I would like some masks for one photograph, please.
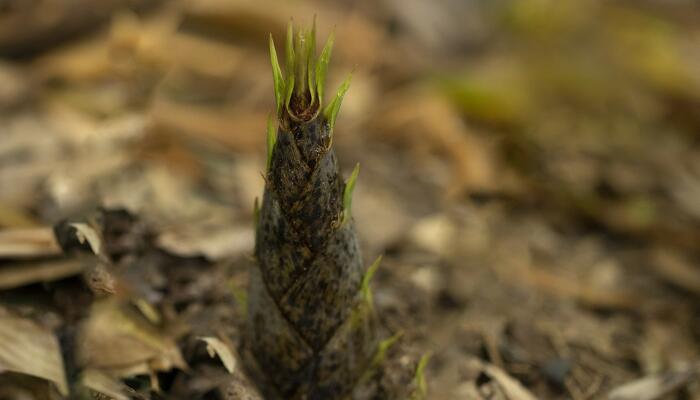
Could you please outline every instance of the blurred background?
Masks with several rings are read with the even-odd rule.
[[[352,0],[334,2],[263,0],[1,0],[0,5],[0,373],[0,399],[57,398],[76,382],[113,398],[223,398],[245,310],[245,289],[253,244],[252,211],[254,199],[262,194],[265,163],[265,122],[274,105],[267,41],[271,32],[280,48],[288,21],[310,24],[316,14],[320,43],[335,29],[336,39],[327,87],[333,92],[349,71],[356,70],[337,123],[334,144],[346,175],[357,161],[362,167],[352,206],[368,265],[378,254],[386,255],[372,287],[387,335],[403,330],[406,347],[432,356],[425,372],[431,399],[700,399],[700,57],[700,6],[695,0]],[[98,219],[119,221],[115,242],[91,237],[89,225],[79,229],[98,256],[62,256],[49,227],[66,218],[89,218],[100,206],[112,211]],[[207,345],[225,364],[206,355]]]

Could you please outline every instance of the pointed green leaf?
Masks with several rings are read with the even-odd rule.
[[[431,353],[425,353],[421,358],[418,363],[414,377],[415,390],[411,396],[411,400],[424,400],[427,395],[427,384],[425,379],[424,372],[429,360],[431,357]]]
[[[365,371],[358,382],[363,383],[375,376],[384,361],[385,361],[388,350],[403,336],[404,332],[402,331],[398,331],[392,336],[383,340],[379,343],[370,363],[369,368],[366,368]]]
[[[306,38],[306,31],[302,29],[298,32],[294,45],[295,47],[296,66],[295,64],[296,86],[296,90],[295,90],[297,98],[303,99],[307,84],[307,70],[308,62],[306,58],[308,56],[308,52]]]
[[[380,255],[367,270],[364,275],[362,280],[361,287],[362,294],[364,298],[368,304],[370,308],[373,308],[373,302],[371,290],[370,285],[369,287],[370,282],[381,263],[383,255]]]
[[[309,34],[309,39],[307,58],[308,84],[309,92],[311,97],[310,104],[313,104],[316,96],[315,82],[314,77],[315,66],[316,40],[316,16],[314,15],[313,21],[312,28]]]
[[[259,223],[260,215],[260,207],[258,198],[256,197],[254,201],[253,216],[254,229],[257,231]]]
[[[294,36],[293,21],[290,19],[287,30],[285,47],[286,67],[286,73],[287,77],[293,75],[295,62],[294,43]]]
[[[241,315],[245,317],[247,313],[248,297],[248,293],[246,289],[235,285],[233,282],[229,282],[229,286],[236,303],[236,307]]]
[[[331,57],[334,40],[334,31],[329,36],[326,43],[316,64],[315,78],[319,104],[322,104],[323,100],[324,91],[327,72]]]
[[[277,113],[279,114],[282,104],[284,93],[284,80],[278,60],[276,49],[273,41],[272,34],[270,34],[269,39],[269,46],[270,56],[272,67],[274,87],[274,91],[276,103]]]
[[[403,331],[400,331],[388,338],[381,341],[378,345],[378,347],[372,361],[372,365],[376,367],[382,364],[386,358],[386,354],[391,347],[402,337],[404,333]]]
[[[290,75],[286,83],[285,108],[286,107],[289,112],[291,113],[290,107],[290,103],[291,99],[294,89],[295,81],[295,77],[294,75]]]
[[[331,132],[331,137],[333,131],[336,119],[344,96],[349,88],[352,77],[352,73],[351,72],[341,85],[334,99],[328,104],[324,110],[324,116],[329,125]]]
[[[357,178],[359,174],[360,167],[359,163],[357,163],[350,176],[346,182],[344,189],[343,196],[343,213],[341,221],[341,225],[346,223],[349,219],[351,214],[352,196],[355,186]]]
[[[272,116],[268,116],[267,127],[267,157],[266,168],[268,172],[270,170],[273,153],[276,142],[277,137]]]
[[[295,81],[295,63],[294,40],[293,22],[290,20],[287,31],[286,44],[286,74],[287,78],[285,82],[285,105],[289,110],[289,103],[293,92]]]

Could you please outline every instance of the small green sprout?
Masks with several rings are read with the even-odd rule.
[[[361,289],[363,297],[371,310],[373,307],[373,302],[371,289],[369,285],[371,280],[381,263],[383,257],[381,254],[370,266],[365,273],[363,277],[361,285]]]
[[[390,337],[379,342],[376,353],[373,358],[371,363],[374,367],[378,367],[385,361],[388,350],[403,336],[404,332],[403,331],[399,331]]]
[[[415,386],[415,390],[411,396],[411,400],[422,400],[426,398],[427,394],[427,385],[424,374],[425,369],[432,354],[428,353],[422,356],[418,363],[414,377],[413,381]]]
[[[346,182],[343,194],[343,211],[341,219],[341,225],[345,224],[349,219],[351,214],[352,196],[355,186],[357,178],[359,174],[360,167],[359,163],[357,163],[350,176]]]
[[[269,172],[271,165],[274,148],[277,138],[274,122],[270,115],[267,122],[267,155],[266,168]]]
[[[258,197],[256,197],[254,201],[253,216],[254,229],[257,231],[259,223],[260,217],[260,206]]]

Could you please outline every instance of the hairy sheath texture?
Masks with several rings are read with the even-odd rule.
[[[302,62],[291,63],[288,46],[288,65],[292,66],[277,91],[290,92],[292,96],[278,96],[278,127],[271,142],[265,189],[256,225],[256,267],[251,270],[247,338],[259,368],[267,381],[264,390],[268,398],[298,399],[329,399],[346,398],[367,367],[376,346],[372,308],[361,290],[364,269],[352,218],[348,218],[346,184],[341,175],[335,154],[331,146],[335,112],[319,112],[323,82],[290,89],[295,81],[311,82],[309,75],[316,69],[312,49]],[[296,57],[304,55],[304,40],[315,42],[312,31],[295,38]]]

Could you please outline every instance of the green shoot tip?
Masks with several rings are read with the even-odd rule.
[[[372,365],[376,367],[380,365],[385,361],[388,350],[403,336],[404,332],[403,331],[399,331],[388,338],[381,341],[378,345],[378,347],[372,361]]]

